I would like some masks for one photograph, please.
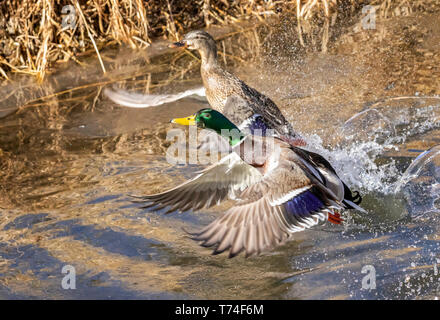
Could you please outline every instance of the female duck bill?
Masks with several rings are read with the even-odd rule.
[[[170,44],[168,47],[171,48],[186,48],[187,46],[187,44],[185,42],[181,41],[177,42],[175,42]]]

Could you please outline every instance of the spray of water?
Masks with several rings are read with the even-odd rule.
[[[355,115],[346,122],[340,131],[343,142],[337,146],[330,149],[323,146],[321,138],[316,135],[311,135],[306,138],[309,150],[319,153],[329,160],[339,175],[350,187],[361,190],[365,194],[373,194],[375,198],[381,197],[389,202],[391,197],[395,200],[401,196],[406,199],[408,212],[414,216],[431,211],[438,211],[437,207],[440,202],[440,146],[435,146],[416,157],[405,171],[399,170],[395,160],[385,155],[386,151],[393,150],[394,154],[403,148],[402,144],[408,141],[417,141],[421,133],[425,135],[431,131],[440,128],[440,104],[420,104],[416,106],[410,103],[405,104],[403,100],[401,106],[392,108],[386,105],[379,109],[368,109]],[[391,206],[386,206],[388,211]]]
[[[198,87],[181,92],[170,94],[143,94],[115,88],[106,88],[103,93],[114,102],[122,106],[133,108],[145,108],[162,105],[163,104],[173,102],[190,96],[195,97],[200,97],[204,98],[206,95],[204,87]]]
[[[398,175],[398,171],[393,160],[388,163],[378,165],[376,159],[382,154],[385,149],[394,147],[391,145],[383,145],[375,141],[371,141],[349,144],[331,149],[325,148],[322,144],[322,139],[316,135],[306,137],[309,150],[320,154],[326,158],[332,165],[340,177],[351,187],[369,192],[378,191],[386,194],[392,192],[394,188],[395,177]]]

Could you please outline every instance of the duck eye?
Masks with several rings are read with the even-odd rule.
[[[205,118],[210,118],[212,116],[209,114],[205,114],[205,116],[204,114]]]

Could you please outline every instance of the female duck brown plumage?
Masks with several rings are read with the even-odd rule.
[[[206,96],[211,107],[224,114],[228,117],[241,129],[244,127],[240,126],[256,115],[260,115],[265,123],[269,128],[274,129],[276,134],[282,139],[294,145],[305,145],[304,141],[301,137],[293,128],[276,105],[271,99],[252,88],[234,75],[224,69],[217,60],[217,51],[216,42],[208,32],[198,30],[187,33],[180,42],[173,43],[170,47],[177,48],[185,48],[198,51],[201,57],[201,73],[202,79],[206,92]],[[240,103],[236,104],[230,103],[225,103],[232,98],[237,99]],[[224,110],[226,104],[233,107],[228,110]]]

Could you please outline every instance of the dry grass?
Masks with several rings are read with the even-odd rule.
[[[299,37],[303,46],[302,34],[304,30],[302,24],[312,21],[316,17],[325,23],[318,23],[323,30],[322,51],[326,50],[330,17],[342,8],[358,7],[360,3],[369,3],[379,6],[384,17],[391,15],[398,11],[404,13],[409,12],[426,1],[400,0],[374,0],[370,1],[354,0],[296,0],[288,1],[266,0],[193,0],[189,1],[163,0],[43,0],[36,1],[25,0],[5,0],[0,2],[0,78],[7,79],[11,73],[23,73],[35,75],[41,81],[56,62],[63,62],[71,59],[78,62],[77,57],[94,51],[101,62],[102,72],[107,72],[100,56],[100,50],[105,46],[122,43],[134,48],[145,48],[157,37],[172,39],[178,38],[185,32],[192,29],[206,27],[213,24],[222,25],[241,22],[245,20],[254,19],[263,22],[268,18],[287,13],[295,14],[297,20]],[[69,16],[75,18],[74,23],[70,24]]]

